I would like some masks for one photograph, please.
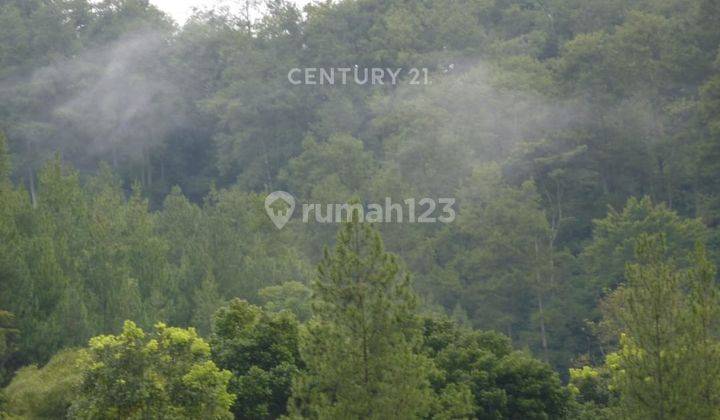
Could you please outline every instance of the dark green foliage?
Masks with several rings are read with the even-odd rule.
[[[233,299],[229,305],[218,310],[214,317],[213,333],[210,341],[213,359],[220,368],[228,370],[234,374],[227,389],[236,396],[235,403],[231,409],[237,418],[254,419],[277,418],[286,412],[287,404],[291,389],[291,380],[302,368],[299,352],[299,324],[289,312],[274,314],[265,312],[260,308],[238,299]]]
[[[441,418],[556,418],[566,411],[579,418],[614,417],[626,401],[613,377],[620,355],[636,376],[648,373],[631,355],[643,334],[616,315],[630,284],[645,276],[651,289],[683,301],[669,326],[687,333],[674,345],[691,355],[676,364],[702,380],[669,397],[667,411],[698,418],[716,416],[716,382],[698,372],[715,372],[714,282],[720,244],[720,8],[716,0],[350,0],[311,3],[301,12],[291,1],[271,0],[255,12],[199,11],[182,27],[145,0],[0,0],[0,383],[5,385],[22,365],[44,365],[62,348],[83,346],[91,336],[118,333],[127,319],[147,330],[160,320],[214,339],[234,377],[230,384],[238,399],[232,409],[242,417],[274,417],[284,413],[292,376],[296,376],[297,414],[321,416],[393,417],[392,409],[414,405],[405,414]],[[278,232],[263,212],[265,193],[284,189],[303,202],[334,203],[453,197],[458,217],[454,224],[385,223],[378,226],[391,257],[370,233],[356,227],[365,252],[343,243],[353,232],[341,234],[336,253],[323,256],[323,246],[333,246],[335,227],[294,221]],[[355,67],[404,68],[398,85],[291,85],[286,77],[290,68]],[[213,335],[213,314],[229,301],[234,310],[249,314],[238,331]],[[469,332],[439,323],[423,336],[415,313],[441,312],[468,326],[507,334]],[[568,409],[546,361],[565,377],[570,366],[607,364],[570,373],[576,400]],[[634,250],[646,234],[664,234],[667,247],[650,262],[636,258]],[[410,85],[409,68],[428,68],[429,85]],[[372,343],[373,360],[355,364],[356,343]],[[359,324],[380,332],[370,340],[353,330]],[[371,320],[358,321],[359,308],[372,301]],[[317,262],[322,261],[320,281],[308,290]],[[357,366],[371,367],[382,373],[358,377]],[[696,242],[708,252],[689,255]],[[413,274],[414,290],[404,281],[405,272]],[[703,408],[687,415],[681,404]],[[619,333],[628,330],[636,336],[619,341]],[[527,351],[515,354],[506,340]],[[678,292],[670,282],[687,279]]]
[[[301,321],[306,321],[311,317],[312,313],[310,301],[312,292],[310,288],[299,282],[295,281],[290,281],[277,286],[271,286],[264,288],[259,291],[259,295],[263,301],[263,305],[266,310],[270,312],[278,312],[286,310],[291,312]]]
[[[545,363],[541,362],[522,352],[514,351],[507,337],[493,332],[480,332],[463,329],[451,321],[445,320],[425,319],[424,347],[440,371],[433,381],[433,386],[441,396],[451,388],[460,386],[469,389],[473,397],[473,417],[483,419],[516,418],[538,419],[561,418],[566,412],[568,401],[567,396],[556,373]]]
[[[19,332],[15,327],[15,320],[13,314],[0,310],[0,383],[6,383],[10,378],[7,365],[16,350],[16,346],[17,336]]]
[[[610,210],[606,218],[594,221],[595,228],[592,242],[584,248],[583,261],[587,271],[593,276],[598,288],[614,288],[623,280],[626,263],[633,262],[635,250],[640,236],[644,234],[663,234],[668,242],[667,257],[684,258],[697,242],[704,243],[707,239],[708,230],[699,220],[683,218],[663,204],[654,205],[649,196],[640,200],[633,198],[629,199],[622,211]]]
[[[608,357],[607,363],[613,371],[614,384],[620,392],[620,410],[629,417],[665,418],[716,418],[720,410],[720,389],[717,370],[720,344],[717,338],[718,288],[715,279],[715,268],[708,260],[703,247],[699,245],[691,258],[692,266],[688,271],[679,269],[673,257],[667,258],[667,245],[664,236],[642,235],[637,242],[637,263],[626,265],[627,285],[615,292],[617,305],[612,308],[620,322],[621,330],[620,348],[617,354]]]

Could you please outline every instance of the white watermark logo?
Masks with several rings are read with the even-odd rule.
[[[397,203],[387,196],[382,204],[374,203],[365,205],[358,203],[330,204],[306,203],[302,205],[302,223],[311,223],[330,224],[348,222],[356,218],[359,222],[376,223],[451,223],[456,219],[455,198],[440,198],[436,200],[431,198],[424,198],[418,201],[413,198],[406,199],[401,203]],[[265,200],[265,208],[268,215],[278,229],[282,229],[291,219],[295,208],[295,198],[290,194],[283,191],[277,191],[268,195]]]
[[[291,218],[295,208],[295,198],[290,194],[283,191],[277,191],[268,195],[265,200],[265,208],[268,215],[278,229],[282,229],[288,222]]]
[[[287,75],[288,81],[293,85],[346,85],[350,84],[361,85],[397,85],[401,83],[406,83],[410,85],[429,85],[429,70],[425,68],[381,68],[377,67],[365,68],[355,66],[351,67],[311,68],[291,68]]]

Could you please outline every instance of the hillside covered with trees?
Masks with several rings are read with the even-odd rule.
[[[720,291],[716,268],[720,260],[720,4],[715,0],[320,0],[300,9],[287,0],[238,1],[238,9],[202,9],[181,25],[145,0],[0,0],[0,417],[14,419],[476,419],[720,419]],[[279,230],[266,214],[266,195],[287,190],[300,203],[383,203],[387,199],[455,198],[456,219],[450,223],[304,223],[298,215]],[[291,69],[403,69],[396,84],[293,84]],[[407,69],[424,69],[418,80]]]

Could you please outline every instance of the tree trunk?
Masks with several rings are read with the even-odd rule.
[[[540,321],[541,346],[542,344],[544,358],[547,363],[548,360],[548,347],[546,331],[544,315],[544,308],[543,304],[542,293],[538,291],[538,304]]]
[[[37,207],[37,200],[34,179],[34,175],[33,171],[31,167],[28,167],[28,182],[30,193],[32,207],[35,208]]]

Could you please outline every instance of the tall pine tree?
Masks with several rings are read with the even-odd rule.
[[[695,254],[692,268],[688,270],[679,269],[673,259],[666,258],[667,248],[664,236],[642,235],[638,242],[637,257],[639,262],[626,266],[627,285],[615,292],[620,304],[615,310],[624,329],[619,352],[608,357],[608,363],[614,372],[614,382],[621,395],[620,405],[621,413],[631,418],[664,419],[717,418],[720,408],[718,380],[719,353],[720,347],[717,337],[718,289],[715,280],[715,269],[708,260],[703,247],[699,245]]]
[[[341,227],[334,252],[326,251],[318,271],[318,277],[314,284],[313,318],[309,324],[300,350],[307,365],[307,371],[296,380],[290,405],[291,417],[326,419],[336,418],[359,419],[416,418],[426,413],[431,397],[428,381],[429,361],[417,353],[421,333],[414,312],[416,299],[411,289],[409,277],[402,272],[395,256],[385,252],[381,238],[374,229],[356,220]]]

